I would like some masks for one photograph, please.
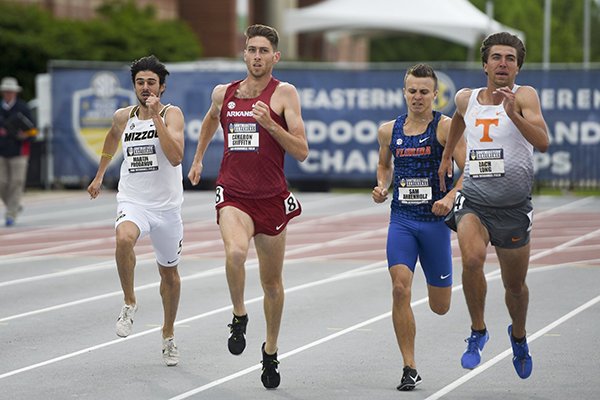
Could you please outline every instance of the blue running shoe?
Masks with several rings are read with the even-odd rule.
[[[467,343],[467,348],[463,354],[461,360],[461,364],[463,368],[468,369],[473,369],[478,366],[481,361],[481,354],[483,349],[485,345],[489,339],[489,334],[487,330],[485,334],[481,334],[473,331],[471,332],[471,336],[464,341]]]
[[[6,227],[10,227],[14,225],[15,224],[15,220],[13,218],[9,217],[7,217],[5,221],[5,225]]]
[[[525,379],[531,375],[533,366],[532,358],[529,352],[528,345],[525,338],[522,343],[516,343],[513,338],[512,331],[512,325],[508,325],[508,333],[511,342],[513,354],[513,364],[516,371],[520,378]]]

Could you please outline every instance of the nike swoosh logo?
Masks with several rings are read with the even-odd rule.
[[[419,143],[422,143],[429,139],[429,137],[424,138],[420,139],[419,138]]]
[[[440,278],[441,279],[443,280],[449,277],[451,274],[446,274],[448,275],[441,275]]]
[[[178,260],[176,258],[175,260],[169,261],[167,261],[168,264],[172,264]]]
[[[279,225],[274,229],[279,230],[280,230],[285,224],[286,223],[283,223]]]
[[[519,237],[512,237],[511,240],[513,242],[517,242],[522,239]]]

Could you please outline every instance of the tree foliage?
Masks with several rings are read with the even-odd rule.
[[[0,64],[0,76],[16,76],[24,89],[23,98],[33,98],[35,75],[46,72],[49,60],[123,61],[127,62],[152,53],[165,62],[187,61],[199,58],[201,54],[201,47],[191,29],[181,21],[174,20],[170,21],[158,20],[153,6],[138,8],[133,0],[111,0],[104,3],[97,11],[98,17],[87,21],[59,19],[36,6],[25,6],[0,0],[0,52],[3,56],[3,60]]]
[[[372,62],[402,61],[411,62],[422,60],[437,61],[466,61],[468,54],[468,49],[445,40],[432,37],[427,37],[414,34],[404,34],[402,35],[372,39],[370,49]],[[415,47],[415,43],[420,44]]]
[[[557,63],[579,63],[583,61],[584,9],[584,0],[551,0],[550,62]],[[494,8],[494,18],[505,25],[514,27],[524,33],[527,50],[527,62],[543,62],[544,14],[545,0],[524,1],[520,0],[493,0]],[[600,11],[597,0],[590,0],[591,39],[600,35]],[[590,47],[590,61],[600,62],[600,42],[592,39]],[[481,10],[485,10],[487,0],[469,0]]]
[[[371,61],[412,61],[416,60],[433,61],[478,61],[478,54],[470,53],[465,47],[439,39],[415,35],[396,35],[371,40]],[[512,27],[524,33],[527,50],[527,62],[543,62],[544,8],[545,0],[469,0],[478,8],[485,13],[487,1],[492,1],[494,8],[494,19],[507,26]],[[550,61],[554,63],[579,63],[583,61],[583,40],[584,0],[552,0]],[[600,36],[600,8],[598,0],[590,0],[591,39],[590,54],[590,62],[600,62],[600,41],[592,39]]]

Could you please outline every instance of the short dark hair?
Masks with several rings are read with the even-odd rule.
[[[517,36],[507,32],[492,33],[484,39],[480,48],[482,64],[487,63],[491,47],[495,45],[503,45],[515,48],[517,52],[517,63],[520,70],[524,62],[526,54],[526,49],[524,43]]]
[[[159,78],[159,82],[161,85],[165,83],[166,77],[169,73],[164,64],[160,62],[158,58],[154,55],[150,55],[133,61],[130,68],[131,72],[132,81],[135,85],[135,78],[137,74],[142,71],[151,71],[157,74]]]
[[[277,50],[278,45],[279,41],[279,37],[278,33],[276,29],[272,27],[260,24],[255,24],[250,26],[246,30],[245,35],[247,40],[251,38],[259,36],[267,38],[271,44],[274,50]]]
[[[438,79],[433,68],[426,64],[420,63],[415,65],[408,69],[405,75],[404,80],[404,85],[409,75],[411,75],[420,78],[432,78],[434,81],[434,89],[437,90],[438,83]]]

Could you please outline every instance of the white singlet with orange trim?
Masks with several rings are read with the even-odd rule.
[[[467,149],[463,187],[462,191],[467,199],[479,204],[497,207],[513,206],[524,202],[531,194],[534,173],[533,160],[533,147],[524,137],[507,115],[502,104],[498,105],[481,105],[477,99],[479,92],[485,88],[472,89],[472,91],[464,117],[465,125],[465,137],[467,144]],[[514,84],[513,93],[517,91],[520,86]]]

